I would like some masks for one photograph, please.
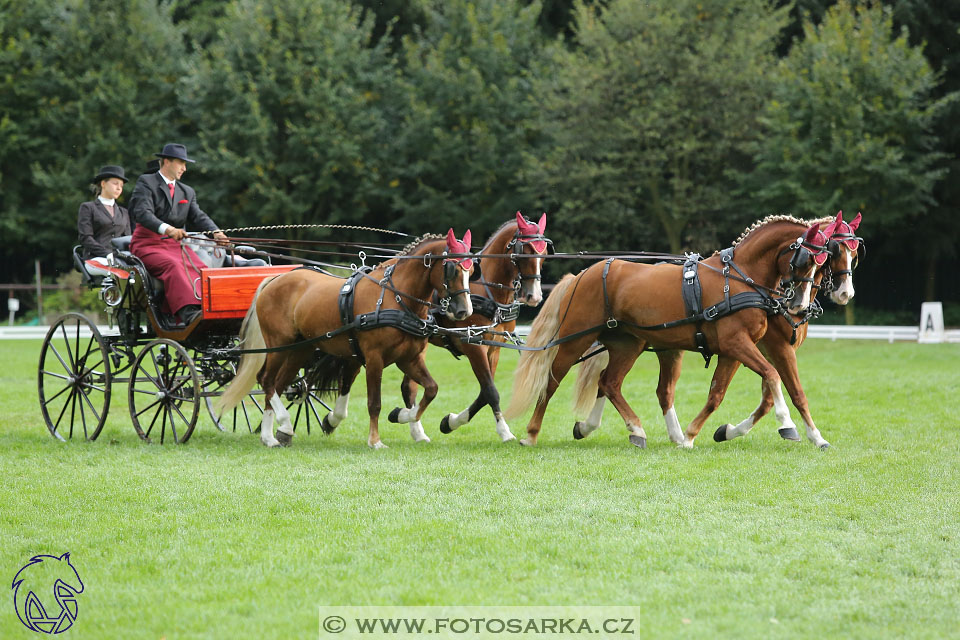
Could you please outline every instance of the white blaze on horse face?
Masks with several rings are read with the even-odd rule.
[[[537,278],[532,278],[529,280],[533,283],[529,287],[529,291],[525,297],[524,302],[529,306],[536,306],[540,304],[543,298],[542,293],[541,280]],[[532,263],[534,266],[534,275],[540,275],[543,259],[541,258],[532,258]]]
[[[799,290],[788,307],[788,311],[792,313],[797,313],[805,309],[810,305],[812,286],[812,281],[800,281]],[[813,260],[811,260],[812,265],[807,272],[800,277],[812,280],[817,266]]]
[[[830,300],[837,304],[846,305],[854,296],[854,292],[852,272],[841,276],[841,283],[835,290],[830,293]],[[850,250],[846,245],[841,244],[843,257],[844,255],[842,270],[852,270],[853,257],[855,252]]]
[[[461,290],[466,292],[461,294],[465,302],[466,317],[473,315],[472,301],[469,292],[469,279],[470,275],[469,271],[465,269],[461,269]]]

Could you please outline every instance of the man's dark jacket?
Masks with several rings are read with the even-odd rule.
[[[194,189],[179,181],[175,181],[175,191],[172,200],[168,186],[159,173],[141,175],[138,179],[131,198],[129,209],[132,219],[149,230],[158,233],[160,225],[164,223],[191,231],[213,231],[219,228],[198,206]]]

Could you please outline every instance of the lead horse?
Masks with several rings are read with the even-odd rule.
[[[318,349],[323,355],[314,370],[319,373],[311,382],[322,392],[334,383],[338,392],[335,408],[323,419],[322,430],[329,435],[346,416],[350,389],[361,367],[365,365],[369,422],[368,446],[377,449],[385,447],[378,430],[383,369],[393,363],[425,389],[410,429],[414,441],[429,441],[419,420],[439,388],[427,369],[423,357],[431,331],[430,298],[435,291],[440,297],[440,306],[451,318],[464,319],[473,313],[468,284],[474,266],[468,256],[471,231],[466,232],[461,242],[450,228],[446,236],[428,235],[411,242],[401,253],[367,272],[358,271],[348,280],[309,268],[299,268],[261,283],[241,328],[240,337],[245,350],[236,375],[215,403],[217,413],[234,408],[258,381],[264,392],[266,406],[261,427],[261,441],[268,447],[290,444],[295,430],[277,392],[287,387],[314,358]],[[279,423],[276,439],[273,434],[274,415]]]
[[[836,217],[812,221],[820,226],[821,232],[813,242],[827,250],[816,256],[819,260],[812,288],[825,290],[833,303],[846,305],[854,297],[853,276],[861,241],[855,234],[861,220],[860,213],[849,223],[843,222],[842,211]],[[794,405],[800,413],[806,427],[808,440],[824,449],[830,445],[824,440],[816,441],[817,430],[798,374],[796,351],[806,338],[808,315],[780,315],[771,317],[765,334],[758,342],[759,349],[778,371]],[[682,350],[666,350],[656,352],[661,366],[657,394],[670,440],[679,446],[690,447],[705,421],[719,406],[740,362],[721,356],[713,376],[707,403],[685,432],[681,429],[674,406],[675,389],[681,370]],[[607,363],[605,354],[601,353],[583,364],[577,378],[574,394],[574,414],[586,418],[574,424],[574,438],[579,439],[587,436],[599,427],[606,398],[598,392],[598,380]],[[766,384],[761,384],[762,398],[758,407],[745,419],[737,424],[724,424],[714,432],[714,441],[721,442],[745,435],[774,405],[773,395]],[[789,415],[778,412],[774,413],[779,423],[778,433],[786,440],[800,440],[796,427]]]
[[[496,342],[505,340],[504,333],[514,332],[520,303],[535,307],[542,302],[541,271],[543,257],[553,245],[544,235],[547,220],[545,212],[536,223],[529,221],[518,211],[515,218],[504,223],[492,234],[481,250],[482,271],[481,279],[470,283],[474,314],[462,320],[438,317],[438,323],[446,327],[484,326],[498,332],[482,336]],[[441,420],[440,433],[448,434],[470,421],[484,406],[489,405],[495,419],[497,433],[503,442],[516,440],[501,412],[499,393],[493,381],[501,351],[499,346],[468,343],[456,338],[433,337],[431,343],[451,350],[455,355],[462,354],[468,359],[480,387],[479,394],[472,404],[459,413],[450,413]],[[405,375],[400,387],[405,408],[395,408],[387,417],[392,422],[406,422],[419,410],[415,403],[417,383]]]
[[[825,250],[814,243],[820,228],[789,216],[773,216],[754,224],[729,248],[699,262],[702,314],[708,321],[691,322],[681,288],[690,268],[676,264],[652,265],[610,260],[592,265],[576,276],[567,275],[557,284],[533,324],[527,346],[547,348],[522,353],[515,373],[513,394],[506,416],[515,417],[537,402],[522,444],[535,445],[549,401],[568,370],[595,340],[606,346],[610,360],[599,380],[599,389],[615,406],[626,424],[631,444],[644,448],[647,440],[640,420],[621,394],[622,381],[645,348],[696,350],[713,353],[742,362],[761,376],[773,395],[778,412],[785,408],[777,371],[763,356],[755,343],[766,333],[768,312],[783,310],[797,315],[809,305],[816,263],[813,258]]]

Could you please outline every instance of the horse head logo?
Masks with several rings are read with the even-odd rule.
[[[70,562],[70,555],[68,551],[60,556],[40,555],[32,557],[28,563],[18,571],[13,581],[12,586],[17,614],[21,622],[32,631],[48,634],[58,634],[70,628],[77,617],[78,609],[76,596],[83,592],[84,586],[76,570]]]

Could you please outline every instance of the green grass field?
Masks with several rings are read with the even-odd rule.
[[[498,442],[488,410],[450,436],[437,431],[442,414],[463,409],[477,391],[468,365],[432,348],[427,361],[442,389],[423,420],[433,443],[414,445],[405,426],[380,423],[387,451],[366,448],[365,390],[359,383],[350,401],[350,415],[333,437],[298,432],[292,449],[265,450],[254,435],[215,432],[206,415],[188,445],[141,444],[131,427],[123,388],[116,389],[110,418],[98,441],[57,443],[43,426],[37,403],[36,372],[40,341],[0,342],[0,535],[0,576],[9,582],[31,555],[69,552],[87,588],[80,597],[78,619],[66,638],[317,638],[319,605],[630,605],[641,614],[636,626],[643,637],[960,637],[960,346],[810,341],[800,351],[800,370],[819,428],[834,447],[827,451],[779,439],[771,416],[744,438],[717,445],[710,436],[717,424],[743,419],[759,401],[759,378],[742,370],[692,451],[679,450],[668,442],[656,399],[656,357],[645,355],[627,380],[626,395],[644,421],[649,441],[646,451],[628,445],[622,422],[609,407],[603,428],[584,441],[572,441],[568,377],[550,408],[536,449]],[[710,377],[697,354],[687,354],[676,403],[682,424],[702,407]],[[0,638],[34,638],[17,620],[11,590],[0,607]],[[497,377],[504,400],[508,399],[516,355],[506,353]],[[400,374],[392,368],[385,380],[384,415],[396,404]],[[510,424],[519,437],[526,422]]]

